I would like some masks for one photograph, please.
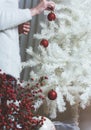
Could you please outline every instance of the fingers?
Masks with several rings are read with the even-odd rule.
[[[23,28],[31,29],[30,28],[30,24],[31,23],[27,22],[23,24]]]
[[[47,7],[47,10],[49,10],[53,11],[55,9],[52,7]]]
[[[27,34],[26,35],[30,32],[30,29],[25,28],[24,27],[23,34]]]
[[[55,3],[51,1],[50,2],[49,0],[47,9],[50,10],[54,10],[55,6]]]
[[[23,34],[27,35],[30,31],[30,23],[28,22],[26,23],[24,23],[23,26]]]
[[[30,31],[30,22],[25,22],[27,23],[20,24],[18,27],[19,34],[26,34],[27,35]]]
[[[51,9],[52,11],[55,7],[55,3],[52,1],[45,0],[41,0],[42,2],[47,3],[47,8]]]

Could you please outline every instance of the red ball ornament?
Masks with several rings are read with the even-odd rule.
[[[44,39],[40,42],[40,45],[44,46],[45,48],[48,47],[49,43],[48,44],[48,40]]]
[[[51,100],[55,100],[57,97],[57,95],[56,91],[52,90],[51,89],[48,93],[48,98]]]
[[[47,17],[49,21],[54,21],[56,19],[56,15],[52,12],[50,12]]]

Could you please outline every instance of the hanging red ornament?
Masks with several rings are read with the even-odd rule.
[[[54,21],[56,19],[56,15],[52,12],[50,12],[47,17],[49,21]]]
[[[48,47],[49,44],[48,41],[49,40],[43,39],[42,40],[40,43],[40,45],[44,46],[45,48]]]
[[[48,98],[51,100],[55,100],[57,98],[57,94],[56,91],[54,91],[53,89],[49,91],[48,94]]]

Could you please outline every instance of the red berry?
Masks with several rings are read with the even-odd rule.
[[[48,47],[48,43],[49,45],[48,40],[44,39],[40,42],[40,45],[44,46],[45,48]]]
[[[54,21],[56,19],[56,15],[52,12],[50,13],[49,13],[47,17],[49,21]]]

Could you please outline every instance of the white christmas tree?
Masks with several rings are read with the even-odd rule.
[[[66,110],[66,103],[64,99],[65,96],[65,98],[72,106],[75,104],[79,103],[82,108],[85,108],[89,103],[90,105],[91,95],[91,43],[91,4],[91,0],[53,0],[56,4],[55,12],[56,16],[56,20],[54,21],[50,21],[43,23],[40,24],[42,28],[40,34],[35,34],[34,36],[38,42],[39,43],[35,53],[31,47],[27,48],[27,52],[32,58],[26,62],[23,63],[23,67],[25,67],[29,66],[34,68],[35,67],[30,73],[30,77],[32,77],[37,80],[40,78],[40,82],[42,83],[41,88],[46,98],[47,105],[49,110],[50,118],[54,118],[58,115],[56,115],[57,109],[60,113]],[[57,98],[53,101],[48,98],[48,92],[52,90],[53,89],[57,94]],[[46,39],[49,43],[48,47],[41,46],[40,43],[42,39]],[[45,13],[46,15],[50,12],[46,11]]]

